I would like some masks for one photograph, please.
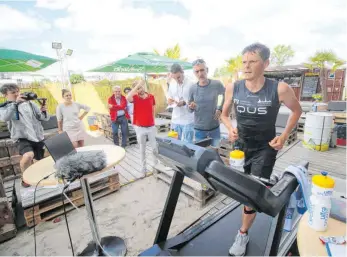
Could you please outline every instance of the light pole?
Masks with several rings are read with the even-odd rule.
[[[70,74],[69,74],[67,57],[72,55],[73,51],[72,49],[66,49],[68,50],[63,49],[62,44],[61,42],[52,42],[52,48],[57,50],[56,51],[57,55],[60,61],[60,67],[61,71],[62,83],[63,88],[66,88],[65,83],[65,79],[64,62],[65,60],[66,66],[66,72],[68,84],[68,87],[72,95],[73,98],[74,96],[72,91],[72,87],[70,79]]]
[[[63,88],[65,88],[64,77],[63,64],[63,60],[61,52],[62,48],[62,43],[58,42],[52,42],[52,49],[55,49],[56,51],[56,53],[60,62],[61,79],[61,81]]]
[[[65,53],[66,67],[67,74],[68,80],[68,84],[71,94],[73,94],[72,89],[72,87],[70,79],[70,75],[68,67],[68,60],[67,56],[71,56],[73,52],[73,50],[71,49],[67,49]]]

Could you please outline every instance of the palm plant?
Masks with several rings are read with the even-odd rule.
[[[329,65],[331,67],[330,69],[333,73],[347,62],[343,60],[337,57],[337,56],[333,51],[329,50],[329,51],[324,50],[322,51],[317,51],[314,55],[309,58],[309,63],[305,63],[305,66],[309,68],[310,70],[319,69],[319,79],[322,92],[323,103],[327,101],[327,96],[326,79]]]
[[[231,73],[232,73],[234,79],[237,80],[239,79],[239,74],[242,70],[242,56],[240,55],[235,56],[237,57],[228,58],[230,59],[226,60],[227,64],[227,71]]]
[[[181,58],[181,49],[178,43],[172,48],[167,48],[163,54],[163,56],[165,56],[174,59],[178,59],[183,61],[187,61],[187,58]],[[154,52],[159,55],[161,55],[158,50],[154,49]]]

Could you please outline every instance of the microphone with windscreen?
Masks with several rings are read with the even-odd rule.
[[[105,152],[100,150],[90,150],[92,151],[87,151],[73,152],[66,155],[57,160],[54,167],[57,171],[55,176],[60,179],[64,179],[70,182],[70,183],[79,178],[83,176],[94,172],[99,171],[105,168],[107,164],[107,160]]]
[[[107,160],[106,153],[102,150],[76,151],[69,137],[66,132],[62,133],[47,139],[44,141],[45,145],[51,156],[55,162],[54,167],[57,170],[55,176],[60,179],[67,180],[70,184],[76,179],[88,174],[98,171],[100,171],[105,168],[107,164]]]

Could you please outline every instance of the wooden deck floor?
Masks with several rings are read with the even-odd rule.
[[[302,141],[298,140],[295,144],[286,151],[285,149],[281,156],[277,159],[274,170],[277,172],[283,172],[285,168],[292,164],[295,164],[303,160],[309,161],[309,171],[310,175],[319,173],[322,171],[327,171],[331,176],[336,177],[343,179],[346,179],[346,149],[340,147],[332,148],[328,151],[324,152],[315,151],[307,149],[302,146]]]

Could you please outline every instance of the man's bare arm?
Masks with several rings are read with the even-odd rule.
[[[226,127],[229,132],[233,127],[230,119],[230,110],[232,105],[233,91],[234,87],[234,83],[229,83],[231,84],[226,85],[225,92],[224,101],[221,117],[222,124],[223,123]]]
[[[137,89],[141,86],[144,85],[144,81],[140,80],[142,81],[139,81],[127,95],[126,98],[127,101],[131,103],[133,102],[133,96],[137,93]]]
[[[290,115],[288,120],[284,131],[282,134],[287,139],[290,134],[290,133],[297,124],[298,121],[302,113],[302,109],[300,104],[294,93],[293,89],[287,84],[283,82],[280,82],[278,88],[279,100],[287,107],[292,111],[291,115]]]

